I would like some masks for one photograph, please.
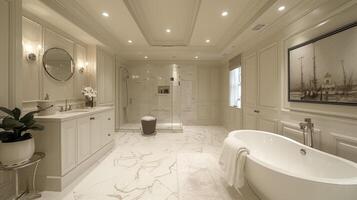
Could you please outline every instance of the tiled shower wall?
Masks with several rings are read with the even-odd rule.
[[[221,85],[220,76],[222,69],[220,63],[181,62],[177,63],[168,61],[166,62],[153,62],[145,63],[137,62],[129,63],[127,67],[129,73],[128,77],[122,74],[122,99],[122,109],[126,109],[127,114],[125,123],[138,123],[141,117],[148,114],[156,116],[159,122],[170,122],[173,116],[173,122],[178,122],[182,121],[185,124],[221,124],[221,114],[219,110],[221,103]],[[170,94],[159,94],[158,89],[159,86],[170,86]],[[127,82],[128,86],[128,98],[126,98],[126,88],[125,78],[128,78]],[[174,76],[174,81],[169,80]]]

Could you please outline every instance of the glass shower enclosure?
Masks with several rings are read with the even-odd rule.
[[[141,130],[141,118],[148,115],[153,116],[157,119],[157,130],[178,131],[182,131],[181,108],[181,92],[179,72],[179,66],[175,64],[147,64],[128,67],[121,67],[120,74],[121,72],[120,110],[121,114],[120,127],[121,130]]]

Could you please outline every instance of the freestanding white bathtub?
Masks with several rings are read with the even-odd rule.
[[[261,199],[266,200],[357,200],[357,164],[353,162],[323,152],[306,146],[283,136],[267,132],[252,130],[240,130],[231,132],[229,137],[235,137],[247,146],[250,152],[246,159],[245,172],[245,176],[248,183]],[[305,156],[303,151],[306,152]]]

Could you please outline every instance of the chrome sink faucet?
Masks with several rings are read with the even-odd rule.
[[[60,112],[63,112],[72,110],[72,105],[67,102],[70,100],[66,99],[65,100],[65,106],[63,107],[64,106],[60,106]]]
[[[311,118],[306,118],[305,117],[304,122],[299,123],[300,127],[300,128],[303,132],[303,138],[304,144],[310,147],[314,148],[313,133],[314,135],[314,123],[312,123]]]

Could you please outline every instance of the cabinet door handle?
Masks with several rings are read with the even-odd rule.
[[[90,117],[90,120],[95,120],[95,117]]]
[[[255,113],[260,113],[260,111],[258,110],[254,110]]]

